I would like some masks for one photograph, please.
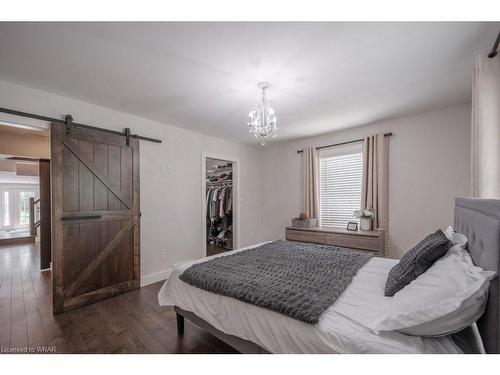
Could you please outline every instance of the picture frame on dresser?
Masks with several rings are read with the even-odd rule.
[[[357,231],[358,229],[358,223],[356,222],[348,222],[346,229],[346,230],[353,231]]]

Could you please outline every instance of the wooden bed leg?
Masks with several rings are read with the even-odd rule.
[[[183,335],[184,333],[184,317],[177,312],[176,313],[177,327],[177,331],[178,335]]]

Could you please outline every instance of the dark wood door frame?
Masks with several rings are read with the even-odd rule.
[[[50,159],[39,159],[39,184],[40,206],[40,266],[41,270],[50,269],[51,263],[51,202],[50,179]]]
[[[122,136],[95,130],[75,128],[67,136],[65,127],[58,124],[51,124],[52,228],[53,308],[54,314],[101,300],[140,287],[140,235],[139,188],[139,140],[130,138],[130,145],[126,146]],[[101,202],[97,205],[97,197],[104,199],[104,208]],[[85,229],[85,234],[71,235],[75,230],[79,233]],[[76,191],[76,198],[71,194]],[[75,185],[77,190],[71,188]]]

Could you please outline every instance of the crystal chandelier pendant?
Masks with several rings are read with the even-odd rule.
[[[269,103],[266,96],[269,85],[267,82],[259,82],[258,87],[262,90],[261,101],[255,104],[249,115],[248,125],[249,131],[254,137],[258,139],[263,146],[265,145],[267,139],[274,138],[277,136],[277,120],[273,109]]]

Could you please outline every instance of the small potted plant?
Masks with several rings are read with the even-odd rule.
[[[354,212],[354,217],[360,219],[360,230],[371,230],[372,228],[372,220],[376,212],[372,209],[362,209]]]

